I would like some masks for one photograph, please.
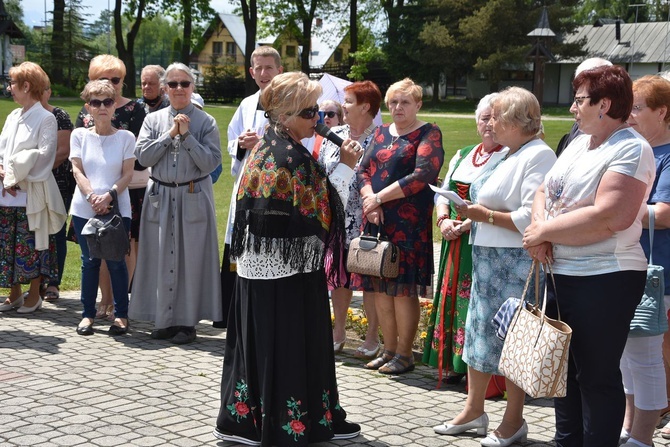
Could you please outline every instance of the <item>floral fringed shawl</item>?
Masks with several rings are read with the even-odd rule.
[[[251,153],[239,184],[230,255],[237,257],[250,250],[258,254],[263,253],[278,255],[285,263],[298,272],[315,271],[324,267],[325,247],[332,247],[334,256],[338,257],[345,240],[344,223],[345,216],[342,202],[336,190],[328,179],[325,171],[301,144],[277,134],[269,125],[265,135]],[[317,244],[312,236],[316,236],[323,244]],[[253,238],[247,236],[246,228]]]

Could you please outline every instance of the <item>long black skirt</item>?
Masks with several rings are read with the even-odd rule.
[[[222,432],[261,442],[263,446],[296,446],[328,440],[333,437],[333,423],[345,420],[346,414],[340,406],[336,382],[331,322],[326,279],[323,270],[272,280],[252,280],[238,277],[228,323],[221,389],[221,405],[216,427]]]

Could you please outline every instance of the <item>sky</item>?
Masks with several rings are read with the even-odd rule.
[[[52,19],[50,12],[53,8],[53,0],[21,0],[24,12],[24,22],[30,27],[43,25],[45,18],[45,8],[47,12],[47,21]],[[91,22],[96,20],[99,16],[101,11],[109,7],[113,9],[115,2],[112,0],[82,0],[82,5],[87,7],[84,14],[91,14],[86,18]],[[210,0],[211,7],[217,12],[231,12],[233,7],[228,0]]]

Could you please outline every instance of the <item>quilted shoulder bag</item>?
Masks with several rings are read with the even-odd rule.
[[[568,353],[572,330],[568,325],[560,320],[560,310],[556,321],[545,315],[547,298],[545,286],[541,309],[539,305],[539,274],[540,264],[534,260],[519,305],[505,337],[499,364],[499,369],[503,375],[525,391],[532,398],[547,397],[565,397],[567,390]],[[524,301],[534,269],[535,269],[535,304]],[[549,275],[553,281],[550,264],[546,264]]]
[[[399,270],[399,250],[397,246],[381,237],[381,227],[378,228],[377,236],[370,234],[370,224],[367,224],[361,236],[353,239],[350,243],[347,258],[347,270],[352,273],[384,278],[397,278]]]
[[[129,241],[129,235],[125,228],[118,204],[117,192],[113,189],[109,191],[112,196],[112,209],[110,213],[103,215],[97,215],[89,219],[83,228],[81,234],[86,240],[89,250],[89,257],[115,261],[123,261],[130,248]]]
[[[668,329],[668,319],[666,312],[664,301],[664,293],[665,289],[664,278],[664,269],[662,266],[653,264],[653,245],[655,216],[653,206],[648,205],[649,219],[649,234],[650,248],[649,263],[647,271],[647,278],[644,292],[640,302],[637,307],[633,318],[631,322],[629,336],[634,337],[654,336],[665,333]]]

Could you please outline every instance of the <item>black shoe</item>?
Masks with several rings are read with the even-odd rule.
[[[171,339],[172,343],[177,344],[188,344],[193,342],[196,338],[196,332],[195,327],[181,326],[178,333]]]
[[[465,374],[457,373],[456,374],[448,375],[444,379],[443,377],[442,382],[447,384],[452,385],[460,384],[462,380],[465,376]]]
[[[166,327],[168,328],[157,329],[153,330],[150,335],[152,339],[163,340],[172,338],[179,332],[180,328],[179,326]]]
[[[125,327],[123,327],[113,324],[109,329],[109,335],[115,336],[122,335],[126,334],[128,332],[129,328],[129,323],[127,323]]]
[[[233,442],[237,444],[241,444],[255,446],[260,446],[262,442],[256,441],[251,439],[236,435],[224,433],[217,428],[214,428],[213,434],[217,439],[229,442]]]
[[[333,429],[334,433],[333,440],[345,439],[349,439],[357,437],[361,433],[361,428],[359,424],[347,422],[348,421],[342,421],[338,422],[333,422]]]
[[[86,336],[93,335],[94,333],[93,326],[91,323],[90,325],[82,326],[77,327],[76,331],[78,335]]]

